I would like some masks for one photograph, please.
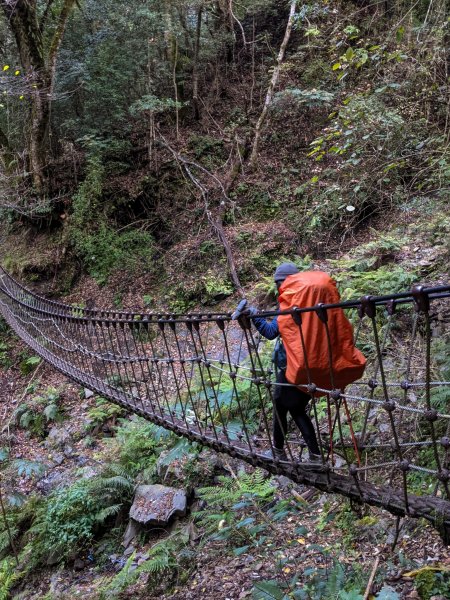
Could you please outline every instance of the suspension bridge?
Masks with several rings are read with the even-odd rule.
[[[445,381],[440,367],[445,340],[448,336],[450,285],[435,287],[418,286],[402,293],[326,305],[298,308],[282,312],[293,317],[303,340],[302,313],[314,313],[328,336],[328,311],[342,308],[353,324],[356,342],[368,360],[363,378],[344,389],[318,389],[310,375],[301,386],[311,394],[310,412],[319,440],[321,463],[305,462],[305,444],[296,428],[288,431],[286,442],[287,459],[277,458],[272,446],[273,395],[276,384],[271,359],[273,344],[260,338],[247,315],[234,322],[229,313],[172,314],[88,309],[46,299],[28,290],[0,267],[0,312],[17,335],[48,363],[73,380],[129,410],[188,439],[271,472],[330,493],[339,493],[357,502],[388,509],[393,515],[427,519],[440,533],[445,542],[450,544],[450,381]],[[335,367],[331,350],[328,357],[331,382]],[[272,317],[280,312],[260,312],[257,316]]]

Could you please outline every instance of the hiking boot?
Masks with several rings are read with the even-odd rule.
[[[264,452],[263,456],[267,458],[273,458],[274,460],[281,461],[287,461],[289,460],[287,455],[284,449],[273,448],[273,451],[270,449]]]
[[[309,463],[318,464],[322,464],[322,456],[319,454],[315,454],[311,452],[309,452],[308,458],[303,460],[302,462]]]

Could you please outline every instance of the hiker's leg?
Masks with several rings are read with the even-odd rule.
[[[276,449],[283,449],[287,430],[287,414],[288,410],[285,405],[285,399],[287,387],[281,386],[275,386],[273,397],[273,442]],[[278,370],[276,383],[286,383],[285,375],[283,370]]]
[[[306,408],[310,399],[309,395],[295,388],[291,388],[296,391],[296,403],[290,402],[289,405],[289,411],[293,419],[300,431],[310,452],[315,455],[320,455],[320,451],[314,426],[311,419],[307,413]]]

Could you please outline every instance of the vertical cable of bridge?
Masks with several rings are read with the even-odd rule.
[[[74,360],[67,356],[68,365],[72,366],[74,362],[76,367],[80,372],[84,372],[90,375],[92,372],[92,357],[88,356],[81,343],[79,338],[81,330],[81,323],[70,317],[65,317],[66,321],[70,328],[66,336],[69,339],[73,340],[74,350]],[[93,344],[91,342],[90,346],[93,351],[94,349]],[[103,385],[103,378],[100,379]]]
[[[138,356],[133,354],[129,341],[129,337],[132,338],[131,331],[128,326],[128,324],[124,319],[120,325],[122,333],[123,341],[126,353],[129,358],[130,368],[132,375],[132,380],[133,384],[131,391],[132,396],[136,396],[136,401],[140,401],[140,405],[143,412],[146,410],[144,403],[144,397],[139,392],[139,378],[136,372],[136,367],[141,364]]]
[[[430,433],[432,440],[432,444],[434,456],[438,473],[438,479],[442,482],[447,498],[450,498],[449,487],[449,475],[448,471],[442,469],[437,443],[435,427],[435,422],[438,417],[437,410],[431,405],[431,331],[429,310],[430,306],[429,296],[424,290],[424,286],[413,286],[412,293],[416,311],[424,316],[425,322],[426,350],[425,377],[425,400],[427,409],[425,412],[425,417],[429,424]]]
[[[219,437],[209,401],[208,387],[206,383],[204,370],[203,366],[208,363],[208,358],[202,342],[202,337],[200,329],[200,322],[194,319],[191,323],[190,331],[197,359],[198,370],[200,378],[202,392],[204,397],[204,401],[206,414],[205,419],[205,428],[207,426],[209,416],[210,424],[209,428],[213,432],[216,442],[221,442]],[[206,328],[206,339],[209,339],[209,327]],[[198,340],[196,339],[195,334],[197,335]],[[211,387],[211,378],[209,387]],[[228,437],[227,440],[229,444]]]
[[[247,343],[252,366],[252,375],[251,386],[255,385],[257,389],[257,393],[261,408],[261,413],[260,422],[268,423],[267,415],[272,408],[272,422],[276,419],[281,429],[284,430],[278,413],[274,396],[273,389],[278,385],[276,381],[273,385],[268,377],[259,352],[259,345],[255,338],[251,327],[243,330]],[[285,435],[285,446],[292,462],[296,461],[286,430]],[[270,430],[266,428],[266,434],[271,440],[271,434]],[[263,396],[261,390],[264,385],[266,391]],[[254,355],[256,360],[252,360]],[[256,371],[258,366],[259,372]]]
[[[402,488],[407,515],[410,511],[408,497],[407,474],[409,470],[409,465],[408,461],[403,459],[403,455],[398,436],[393,414],[396,407],[395,403],[391,400],[389,395],[382,356],[381,349],[376,320],[377,314],[377,307],[371,296],[364,296],[361,300],[362,309],[370,320],[372,324],[376,352],[382,384],[384,399],[383,407],[387,412],[394,441],[394,446],[398,456],[399,462],[398,466],[401,472],[402,482]]]
[[[153,340],[152,336],[149,336],[149,341],[151,349],[151,355],[153,359],[157,376],[156,396],[159,397],[160,392],[165,406],[164,411],[165,418],[170,417],[172,424],[175,424],[175,419],[167,393],[167,382],[163,376],[162,371],[161,362],[159,358],[158,347],[158,338],[162,337],[161,320],[160,317],[156,323],[157,327],[155,330],[155,337]]]
[[[205,396],[205,402],[210,415],[211,420],[215,435],[217,436],[216,423],[216,414],[220,424],[220,428],[225,436],[227,444],[232,446],[228,431],[227,424],[224,418],[216,388],[215,382],[212,376],[211,369],[211,364],[207,349],[203,343],[203,337],[200,333],[200,328],[198,331],[198,345],[199,345],[202,357],[202,362],[199,366],[203,388]],[[209,340],[210,332],[214,322],[208,321],[206,325],[207,331],[207,335],[205,335],[205,340]],[[211,394],[213,399],[213,410],[212,412],[210,402]],[[205,385],[207,381],[209,385]]]
[[[392,327],[392,322],[395,310],[395,304],[393,304],[389,312],[388,322],[384,332],[381,344],[381,356],[383,356]],[[375,390],[377,386],[377,379],[380,363],[377,354],[374,364],[372,377],[368,383],[370,391],[369,394],[370,401],[374,398]],[[364,417],[362,431],[360,437],[360,444],[361,446],[365,444],[366,434],[369,416],[371,407],[371,403],[367,401]],[[360,323],[362,323],[365,315],[363,311],[360,314]]]
[[[181,347],[177,328],[175,323],[172,324],[170,324],[172,329],[177,350],[178,356],[177,362],[180,366],[180,378],[184,380],[185,386],[186,403],[184,408],[185,416],[187,413],[188,408],[190,408],[195,416],[200,432],[200,422],[195,408],[195,404],[193,399],[192,392],[193,371],[191,368],[191,374],[189,378],[186,369],[185,355]]]
[[[235,396],[238,404],[238,410],[240,414],[242,409],[238,400],[239,394],[236,381],[237,377],[237,370],[233,371],[233,364],[227,337],[223,320],[217,320],[216,322],[221,333],[222,333],[224,346],[230,378],[232,383],[232,393],[231,402]],[[248,429],[244,426],[244,435],[247,442],[248,449],[251,455],[255,455],[255,451],[253,448]],[[244,335],[242,331],[242,336],[240,341],[239,352],[240,354],[242,347],[242,342]]]
[[[275,462],[279,462],[279,458],[275,452],[271,434],[267,412],[261,391],[261,382],[257,377],[256,367],[253,353],[254,345],[251,344],[252,337],[251,326],[251,322],[249,318],[245,316],[241,316],[238,320],[239,324],[243,330],[245,342],[246,342],[251,366],[252,382],[256,384],[257,395],[265,430],[266,436],[268,437],[273,458]],[[290,454],[292,460],[294,460],[290,447],[288,447],[288,451]],[[242,409],[239,403],[239,410],[242,415]],[[273,411],[276,412],[275,406],[273,406]],[[273,405],[273,399],[271,396],[272,403]],[[250,449],[251,445],[249,441]]]
[[[154,335],[153,328],[155,324],[151,318],[147,317],[130,323],[129,325],[132,333],[131,338],[133,341],[137,353],[141,358],[140,363],[143,381],[145,387],[147,399],[153,412],[155,412],[155,405],[162,420],[165,416],[165,412],[161,404],[157,386],[155,386],[154,375],[154,371],[156,371],[156,367],[154,351],[151,344],[151,341]],[[146,338],[150,346],[150,358],[148,350],[144,345]],[[151,390],[149,387],[148,380],[150,382]]]
[[[96,323],[96,328],[98,336],[97,338],[99,341],[99,352],[103,366],[104,371],[105,375],[105,392],[109,385],[113,385],[113,374],[110,362],[108,361],[109,351],[107,341],[105,334],[106,325],[103,318],[100,318]],[[73,320],[74,329],[76,326],[76,320]]]
[[[167,332],[166,328],[166,324],[169,326],[169,332],[174,332],[176,325],[174,321],[170,319],[167,323],[162,320],[158,323],[167,355],[167,364],[172,376],[175,387],[176,397],[175,404],[172,404],[172,409],[177,415],[177,406],[179,405],[184,426],[189,429],[185,407],[182,396],[182,392],[175,367],[175,360],[172,355],[171,344],[169,344]]]
[[[129,381],[127,369],[127,361],[122,358],[119,341],[118,326],[120,331],[120,323],[118,324],[117,319],[121,317],[116,315],[112,317],[115,320],[105,322],[109,343],[109,349],[113,375],[113,385],[121,390],[131,408],[137,409],[136,399],[129,390]]]

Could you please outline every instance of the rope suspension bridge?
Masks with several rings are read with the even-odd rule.
[[[363,379],[342,390],[332,389],[318,390],[310,377],[300,386],[312,394],[309,411],[317,432],[321,462],[305,461],[305,443],[296,428],[286,432],[286,457],[278,458],[272,445],[273,398],[276,382],[271,360],[273,344],[260,338],[247,315],[233,321],[229,313],[165,314],[87,309],[49,300],[33,293],[0,268],[0,312],[17,335],[47,362],[73,380],[150,421],[198,443],[322,491],[342,494],[357,502],[388,509],[393,515],[425,518],[437,528],[446,543],[450,543],[450,381],[444,381],[439,369],[439,352],[448,333],[450,285],[431,288],[417,286],[405,293],[283,311],[294,319],[302,336],[302,313],[314,312],[320,321],[324,335],[329,335],[326,315],[331,309],[342,308],[354,326],[356,343],[368,359]],[[331,380],[334,367],[331,350],[328,357]],[[280,312],[263,312],[257,316],[273,317]]]

